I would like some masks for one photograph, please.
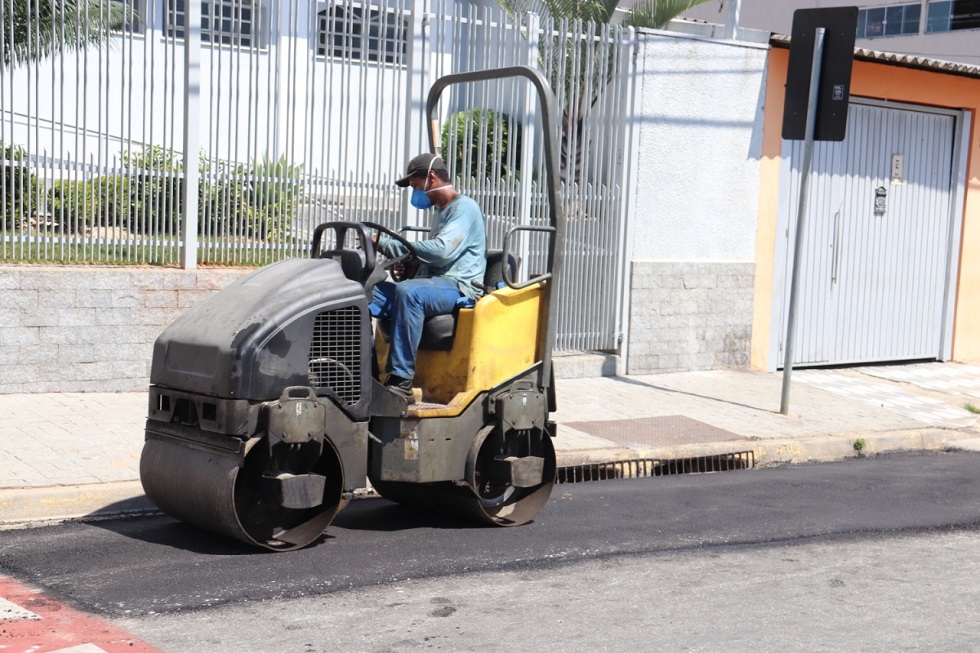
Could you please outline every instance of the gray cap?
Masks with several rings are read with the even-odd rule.
[[[395,182],[397,186],[404,187],[408,186],[410,177],[426,177],[429,170],[436,171],[445,171],[448,176],[448,170],[442,158],[436,154],[430,153],[423,153],[412,158],[408,163],[406,175]]]

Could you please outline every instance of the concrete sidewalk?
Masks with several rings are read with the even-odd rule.
[[[559,466],[642,458],[670,459],[752,451],[757,465],[835,460],[858,454],[854,442],[863,444],[861,455],[910,450],[980,449],[979,416],[963,408],[968,404],[980,407],[980,366],[951,363],[924,363],[831,370],[797,370],[792,374],[791,416],[779,415],[782,374],[739,370],[724,370],[621,377],[562,379],[557,380],[559,433],[555,441]],[[98,517],[153,510],[140,485],[138,471],[147,401],[146,393],[0,394],[0,528],[13,528],[83,517]]]

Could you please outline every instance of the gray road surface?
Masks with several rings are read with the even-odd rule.
[[[315,547],[288,554],[257,553],[162,517],[0,533],[0,571],[32,583],[83,608],[99,612],[167,651],[508,651],[553,648],[566,651],[704,650],[708,651],[925,650],[980,650],[976,613],[980,573],[980,455],[963,453],[879,458],[813,466],[562,486],[534,524],[514,530],[474,527],[374,500],[355,501]]]

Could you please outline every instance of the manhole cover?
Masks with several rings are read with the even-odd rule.
[[[741,440],[747,439],[732,432],[683,416],[676,415],[622,420],[571,422],[564,424],[570,428],[629,447],[652,447]]]

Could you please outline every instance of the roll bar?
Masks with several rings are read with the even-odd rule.
[[[442,93],[448,87],[453,85],[518,77],[526,78],[535,87],[541,108],[544,143],[544,155],[549,203],[550,227],[544,228],[524,225],[512,228],[507,235],[504,246],[507,251],[511,235],[516,231],[541,231],[549,234],[547,271],[521,284],[515,284],[505,276],[505,282],[512,288],[524,287],[541,281],[545,290],[542,315],[545,324],[539,344],[541,353],[541,366],[539,372],[539,385],[546,389],[552,385],[552,352],[556,338],[557,327],[553,305],[557,298],[557,285],[563,257],[564,227],[564,215],[559,195],[560,183],[558,168],[555,105],[553,92],[546,78],[537,70],[528,66],[513,66],[501,68],[452,74],[441,77],[434,82],[428,94],[426,108],[429,131],[428,135],[430,151],[435,155],[436,128],[434,113]]]

